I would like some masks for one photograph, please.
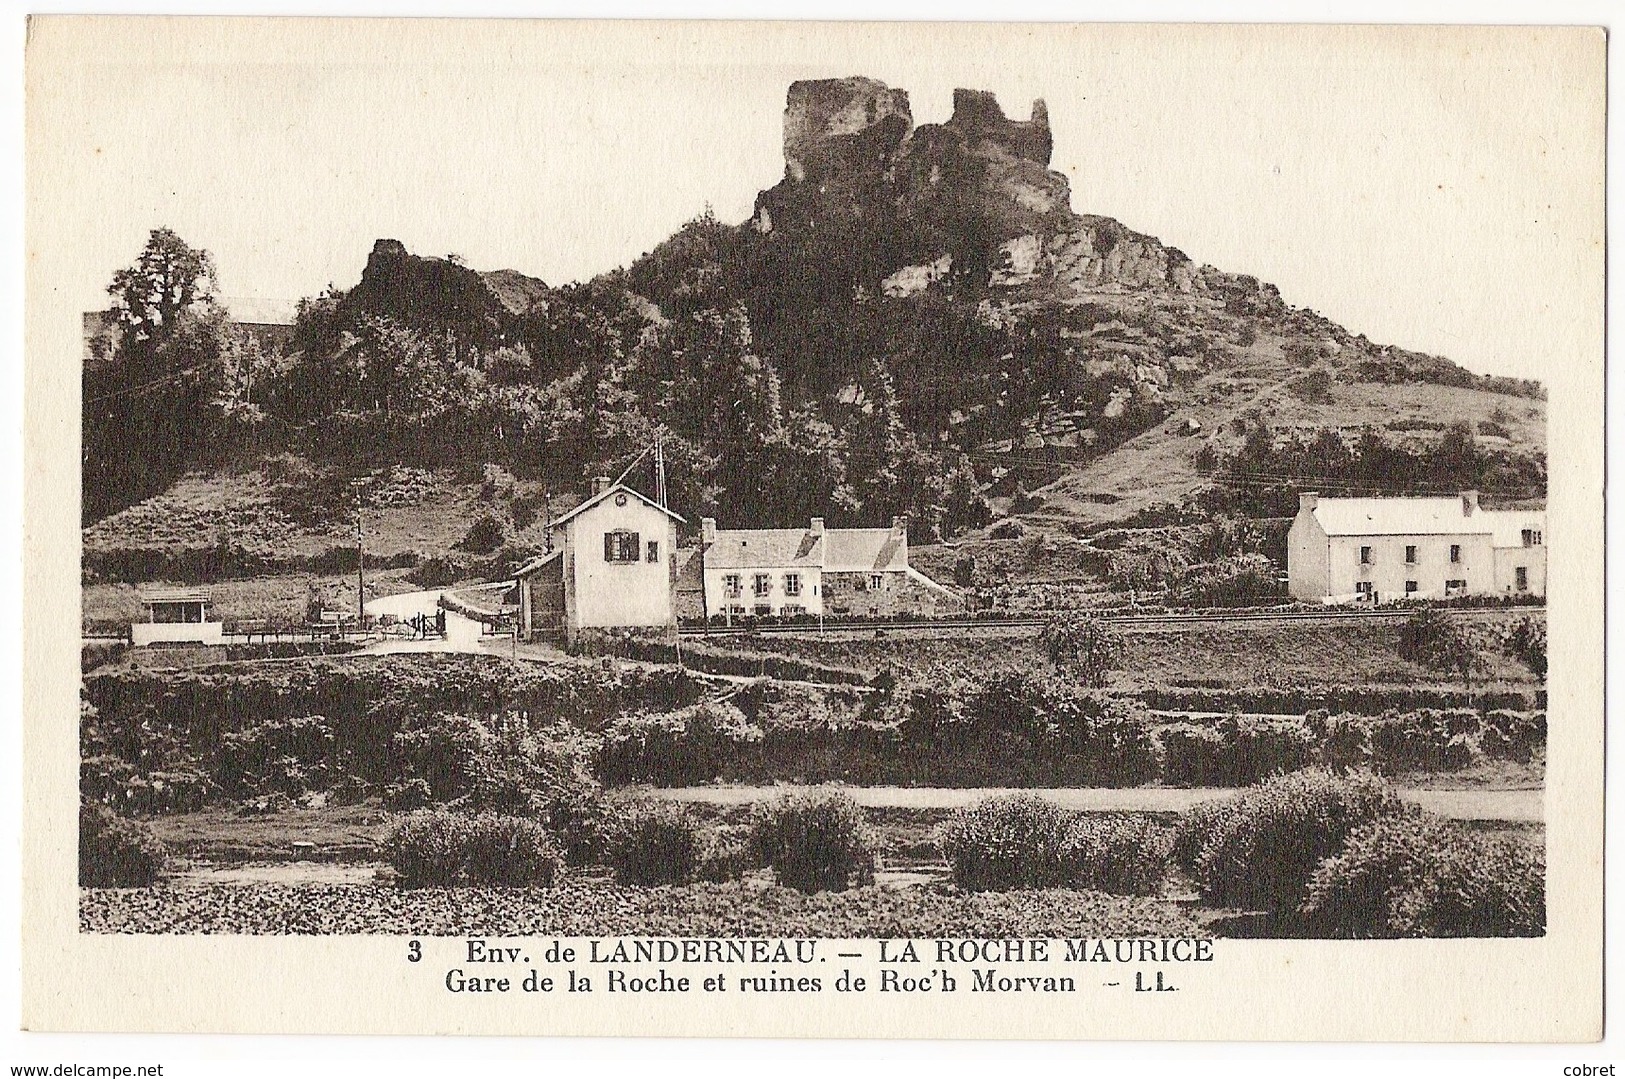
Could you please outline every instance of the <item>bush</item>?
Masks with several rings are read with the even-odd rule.
[[[1545,928],[1544,863],[1539,851],[1517,838],[1483,835],[1428,815],[1380,818],[1352,832],[1341,852],[1323,861],[1310,880],[1301,912],[1312,930],[1331,937],[1522,937],[1543,935]]]
[[[1065,882],[1069,886],[1126,895],[1148,895],[1158,893],[1167,875],[1173,833],[1145,816],[1076,814],[1067,835],[1062,859]]]
[[[608,859],[618,879],[625,883],[644,886],[685,883],[694,878],[704,846],[700,824],[686,807],[662,802],[644,802],[629,806],[611,827],[608,843]]]
[[[79,882],[81,887],[147,887],[162,874],[167,858],[167,851],[150,827],[143,823],[118,816],[104,806],[82,803],[79,818]]]
[[[277,792],[297,797],[310,791],[325,789],[333,774],[336,742],[333,730],[323,716],[306,716],[286,719],[269,719],[241,730],[227,733],[221,741],[217,757],[216,780],[225,792],[235,797]]]
[[[1071,831],[1070,814],[1054,803],[1032,794],[992,796],[954,814],[939,830],[938,843],[951,868],[953,879],[960,888],[973,891],[1055,887],[1064,877],[1063,858]]]
[[[1536,750],[1544,746],[1546,739],[1546,722],[1544,713],[1526,714],[1509,710],[1498,709],[1488,713],[1485,717],[1480,746],[1487,757],[1528,762],[1533,759]]]
[[[1226,716],[1211,726],[1185,723],[1168,726],[1157,733],[1163,756],[1163,777],[1167,782],[1191,785],[1246,786],[1274,774],[1292,771],[1308,766],[1315,758],[1316,737],[1304,722],[1254,716]]]
[[[849,796],[835,790],[792,793],[754,811],[751,832],[752,846],[761,863],[773,868],[781,884],[806,892],[835,891],[872,882],[876,859],[875,841],[856,802]]]
[[[690,785],[717,779],[734,760],[742,747],[762,740],[762,730],[748,723],[739,709],[731,705],[705,702],[677,712],[628,716],[615,721],[606,731],[598,754],[597,775],[609,783],[648,783],[664,786]]]
[[[1110,672],[1120,665],[1122,658],[1122,646],[1119,634],[1101,620],[1088,616],[1070,616],[1051,620],[1042,630],[1041,643],[1052,664],[1062,672],[1075,674],[1084,685],[1097,688],[1104,685]]]
[[[751,843],[749,826],[723,825],[712,830],[708,836],[695,871],[695,879],[702,881],[719,883],[737,879],[757,865]]]
[[[1185,813],[1175,832],[1173,852],[1207,899],[1226,905],[1274,911],[1295,911],[1302,901],[1306,884],[1321,860],[1337,852],[1351,830],[1379,817],[1414,812],[1392,787],[1373,776],[1363,774],[1340,777],[1326,771],[1311,769],[1269,779],[1230,798],[1200,805]]]
[[[1450,714],[1436,711],[1421,711],[1413,714],[1388,716],[1369,722],[1369,736],[1373,762],[1379,770],[1386,772],[1423,771],[1431,772],[1454,771],[1470,766],[1475,758],[1473,741],[1467,733],[1453,733]]]
[[[458,549],[477,555],[488,555],[493,553],[503,544],[504,530],[501,520],[488,512],[475,519],[465,536],[456,544]]]
[[[469,815],[443,810],[415,812],[402,819],[385,841],[383,850],[403,887],[450,886],[465,883],[549,887],[561,869],[562,858],[550,832],[536,821],[487,813]]]

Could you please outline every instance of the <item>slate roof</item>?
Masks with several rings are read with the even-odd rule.
[[[875,572],[907,569],[906,545],[904,532],[888,528],[863,528],[859,529],[831,529],[826,531],[828,549],[823,568],[829,572]]]
[[[736,569],[799,567],[818,568],[824,564],[824,541],[806,528],[796,529],[717,530],[715,541],[705,551],[706,565],[711,568]]]
[[[665,514],[680,523],[686,523],[683,517],[653,501],[625,484],[617,484],[596,495],[590,497],[554,521],[552,527],[557,528],[566,522],[605,500],[618,492],[624,492],[638,499],[647,505]]]
[[[1480,508],[1470,516],[1464,513],[1460,496],[1425,498],[1321,498],[1312,513],[1328,536],[1451,535],[1491,535],[1495,547],[1514,547],[1523,545],[1521,535],[1524,528],[1543,529],[1544,512],[1537,510],[1487,510]]]

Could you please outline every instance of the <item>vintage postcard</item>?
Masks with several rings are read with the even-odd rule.
[[[593,22],[35,17],[26,54],[28,190],[24,1026],[36,1030],[1043,1038],[1591,1041],[1602,1036],[1602,500],[1604,32],[1591,28]]]

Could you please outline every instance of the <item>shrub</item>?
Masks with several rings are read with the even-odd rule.
[[[858,805],[850,796],[834,790],[791,793],[754,811],[751,831],[752,845],[760,862],[774,869],[781,884],[809,893],[826,890],[834,891],[872,882],[876,859],[875,842]]]
[[[1339,850],[1348,834],[1356,827],[1383,816],[1413,812],[1390,785],[1365,774],[1340,777],[1326,771],[1311,769],[1269,779],[1230,798],[1200,805],[1185,814],[1176,830],[1173,851],[1206,898],[1226,905],[1275,911],[1294,911],[1301,903],[1305,886],[1321,860]]]
[[[704,846],[700,825],[689,810],[682,806],[661,802],[644,802],[629,806],[612,825],[608,842],[608,860],[622,882],[643,886],[686,883],[694,877]]]
[[[1485,755],[1496,758],[1518,760],[1526,763],[1533,759],[1535,751],[1546,744],[1546,721],[1543,713],[1527,714],[1514,711],[1498,709],[1490,712],[1485,716],[1480,745]]]
[[[1428,815],[1375,819],[1350,834],[1341,852],[1323,861],[1310,880],[1302,912],[1311,930],[1332,937],[1502,937],[1543,935],[1545,928],[1544,862],[1538,850],[1517,838],[1483,835]]]
[[[167,858],[167,851],[150,827],[140,822],[118,816],[104,806],[82,803],[79,816],[79,882],[82,887],[143,887],[151,885],[162,874]]]
[[[1062,857],[1064,880],[1069,886],[1127,895],[1150,895],[1159,891],[1169,868],[1172,832],[1144,816],[1076,814],[1066,836]]]
[[[1104,685],[1108,676],[1122,661],[1122,645],[1118,633],[1099,619],[1088,616],[1069,616],[1052,620],[1043,629],[1041,643],[1052,664],[1060,671],[1075,674],[1084,685],[1095,688]]]
[[[702,881],[720,883],[739,878],[757,865],[751,843],[749,826],[723,825],[712,830],[708,836],[695,871],[695,879]]]
[[[500,519],[488,512],[476,518],[466,534],[457,544],[458,549],[477,555],[488,555],[494,553],[502,544],[504,537],[504,528]]]
[[[1194,786],[1211,786],[1224,784],[1228,769],[1229,747],[1224,735],[1213,726],[1180,722],[1163,728],[1157,734],[1164,761],[1163,779],[1170,784]]]
[[[950,864],[954,882],[961,888],[972,891],[1054,887],[1064,879],[1064,858],[1071,830],[1070,814],[1054,803],[1032,794],[992,796],[956,813],[939,829],[938,844]]]
[[[336,743],[333,730],[323,716],[306,716],[284,719],[269,719],[238,731],[229,732],[222,738],[217,757],[216,779],[223,790],[234,796],[279,792],[296,797],[309,791],[324,789],[332,776]]]
[[[626,716],[615,721],[606,731],[598,754],[597,773],[608,783],[648,783],[665,786],[689,785],[716,779],[736,757],[741,747],[761,740],[762,731],[747,722],[738,708],[730,705],[705,702],[677,712]]]
[[[1547,672],[1547,634],[1545,622],[1532,616],[1526,616],[1515,623],[1507,630],[1502,640],[1503,652],[1523,662],[1538,678],[1545,679]]]
[[[1369,722],[1369,736],[1373,762],[1381,770],[1387,772],[1420,771],[1436,772],[1457,770],[1470,766],[1474,759],[1473,741],[1466,733],[1452,733],[1450,714],[1433,711],[1421,711],[1407,715],[1391,715]]]
[[[550,832],[536,821],[487,813],[469,815],[442,810],[415,812],[402,819],[384,843],[384,853],[405,887],[448,886],[462,883],[549,887],[563,865],[561,856]]]

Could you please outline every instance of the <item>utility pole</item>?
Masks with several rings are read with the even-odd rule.
[[[364,538],[362,503],[362,492],[364,481],[353,478],[351,485],[355,495],[355,528],[358,556],[357,574],[358,592],[358,631],[364,631],[365,625]]]
[[[674,616],[674,646],[677,665],[681,668],[683,664],[681,645],[681,629],[680,616],[676,610],[676,582],[675,577],[677,553],[673,542],[667,556],[671,568],[668,573]],[[662,510],[668,509],[666,481],[662,434],[657,428],[655,440],[656,502]]]

